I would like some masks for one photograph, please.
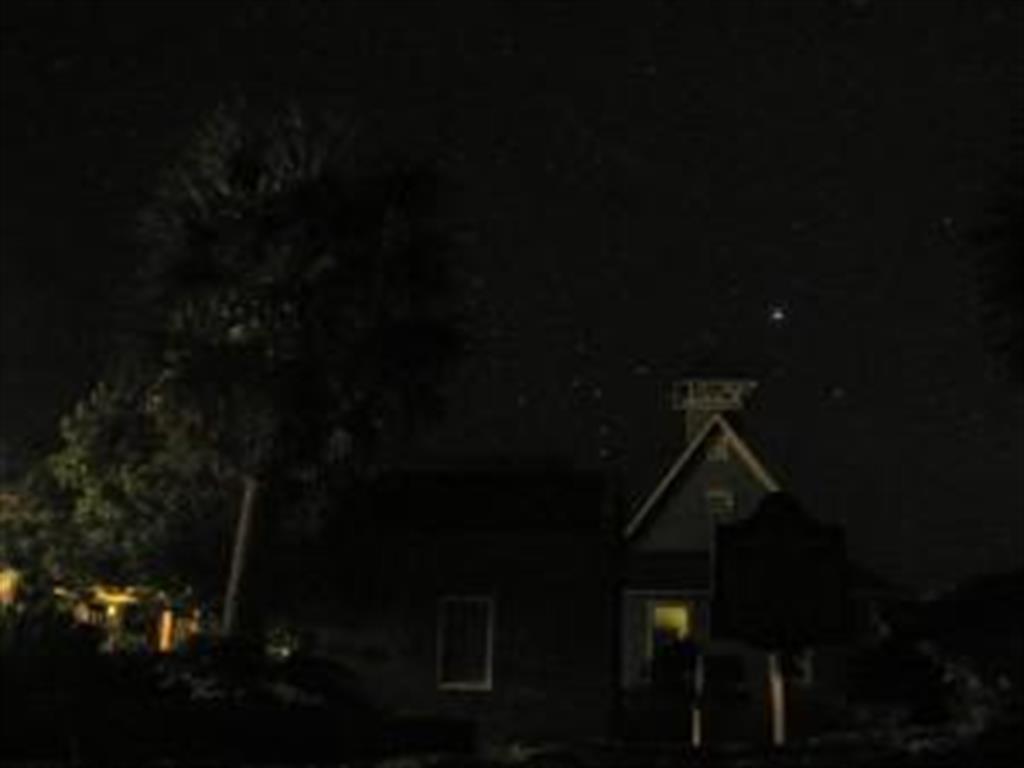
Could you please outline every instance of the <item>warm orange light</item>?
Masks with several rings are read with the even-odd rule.
[[[174,618],[173,612],[169,609],[165,609],[161,612],[160,621],[158,643],[158,650],[161,652],[170,652],[173,648]]]
[[[97,586],[94,590],[95,598],[100,602],[108,606],[132,604],[139,602],[139,597],[135,589],[130,588],[124,589],[106,586]]]
[[[59,586],[54,588],[55,595],[68,601],[68,606],[74,619],[79,622],[96,626],[104,630],[107,636],[107,647],[112,649],[117,647],[125,633],[137,634],[137,630],[125,628],[125,616],[133,610],[131,606],[142,606],[158,610],[158,617],[155,622],[146,621],[145,633],[148,637],[147,646],[159,652],[170,652],[183,641],[199,633],[200,629],[200,612],[195,608],[190,615],[176,615],[166,594],[153,588],[134,586],[126,587],[98,584],[87,589],[78,591]],[[144,615],[150,615],[147,609]]]
[[[9,568],[0,569],[0,605],[12,605],[16,597],[19,578],[17,571]]]

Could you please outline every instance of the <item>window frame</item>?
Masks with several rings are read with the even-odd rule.
[[[659,606],[682,606],[686,609],[688,627],[687,636],[692,638],[695,632],[696,604],[694,600],[672,594],[665,594],[661,595],[650,595],[645,598],[644,653],[645,670],[644,675],[646,682],[650,682],[650,666],[654,660],[656,625],[656,614]]]
[[[494,689],[493,667],[494,663],[494,647],[496,620],[496,602],[494,596],[475,594],[452,594],[439,597],[437,602],[436,673],[437,690],[449,691],[488,692]],[[469,603],[485,605],[487,610],[486,641],[484,668],[484,678],[477,680],[444,680],[444,663],[446,619],[446,606],[455,603]]]
[[[706,612],[710,593],[704,590],[686,589],[682,590],[670,589],[630,588],[626,587],[621,593],[624,606],[628,600],[640,600],[643,604],[643,611],[642,664],[635,679],[631,681],[627,666],[626,653],[622,654],[620,669],[620,686],[625,690],[632,689],[638,684],[643,687],[649,687],[652,681],[650,664],[653,660],[655,611],[658,603],[681,603],[686,605],[689,612],[690,630],[689,635],[698,643],[706,642],[710,628]],[[623,616],[620,622],[620,641],[624,650],[632,645],[625,633],[629,631],[629,624]]]
[[[715,520],[729,521],[733,519],[736,511],[736,494],[732,489],[718,486],[713,486],[705,489],[704,500],[708,514]]]

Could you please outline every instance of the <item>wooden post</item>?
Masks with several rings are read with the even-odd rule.
[[[768,675],[771,721],[772,745],[779,748],[784,745],[786,740],[785,684],[781,662],[781,655],[777,652],[770,652],[768,656]]]
[[[704,687],[704,659],[703,654],[698,653],[695,660],[694,681],[693,702],[691,708],[691,744],[693,748],[698,749],[702,746],[703,738],[702,705],[702,699]]]

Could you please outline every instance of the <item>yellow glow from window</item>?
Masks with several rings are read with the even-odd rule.
[[[689,607],[684,604],[664,604],[654,606],[654,624],[656,632],[669,634],[680,640],[689,636],[691,631]]]

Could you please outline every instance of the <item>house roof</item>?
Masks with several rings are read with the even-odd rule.
[[[721,414],[716,413],[710,417],[698,434],[692,439],[641,505],[624,530],[625,538],[630,539],[646,524],[657,515],[657,507],[683,472],[701,456],[701,449],[715,432],[719,431],[733,452],[768,492],[779,491],[780,485],[764,466],[753,451]]]
[[[388,523],[417,530],[454,532],[586,530],[597,530],[610,522],[611,481],[600,472],[569,471],[540,467],[490,470],[407,471],[391,473],[380,478],[372,493],[373,506]]]

